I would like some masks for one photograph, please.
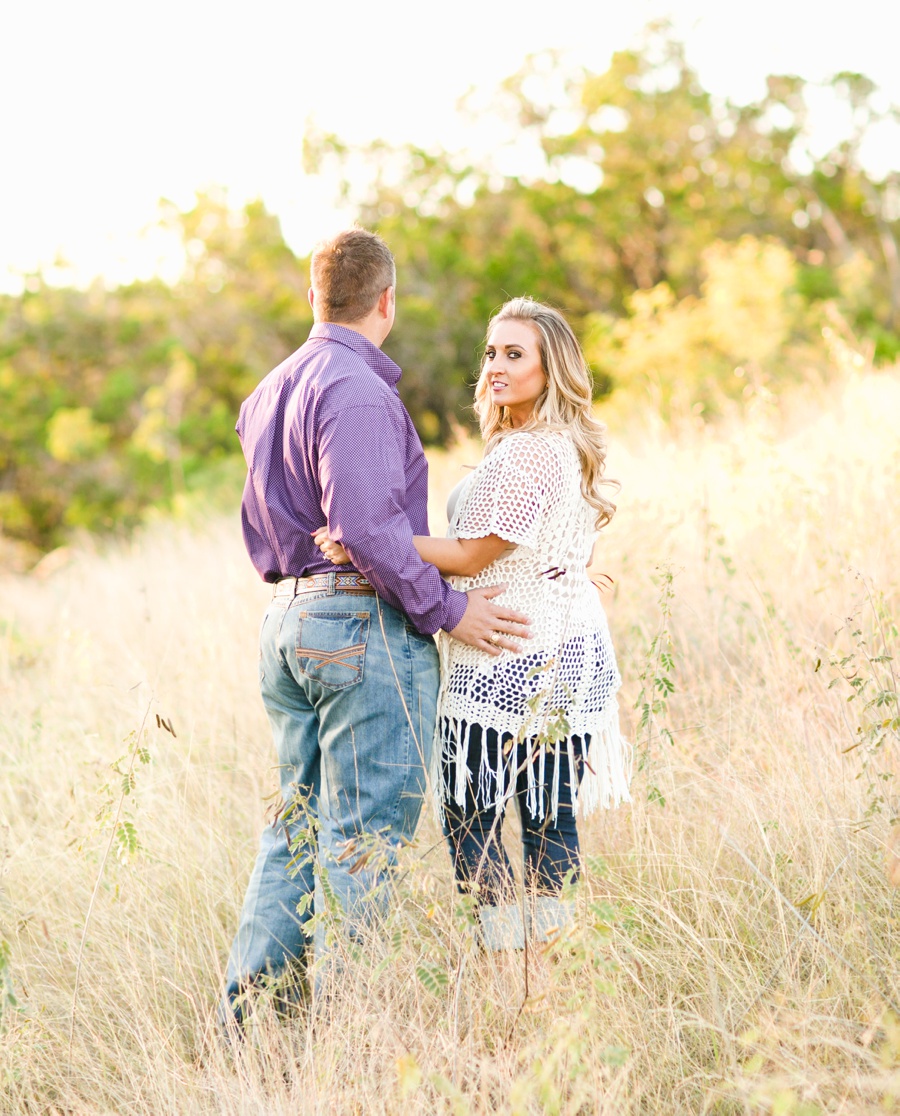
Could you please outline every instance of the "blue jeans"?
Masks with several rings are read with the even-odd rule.
[[[488,779],[486,801],[476,789],[484,749],[491,772],[496,770],[500,748],[509,749],[504,761],[507,773],[506,786],[515,788],[511,796],[518,807],[521,822],[526,890],[533,895],[559,895],[567,877],[573,881],[580,873],[580,848],[572,802],[573,777],[564,745],[560,745],[558,758],[550,748],[546,755],[545,786],[538,792],[543,798],[543,819],[532,816],[527,804],[527,766],[532,740],[514,746],[510,733],[500,739],[495,729],[484,731],[480,725],[470,725],[469,734],[466,793],[464,805],[451,800],[444,803],[444,826],[459,891],[476,894],[480,906],[507,906],[514,900],[515,881],[510,861],[500,841],[504,812],[496,803],[496,786]],[[456,745],[452,735],[442,761],[445,788],[456,786]],[[580,781],[584,752],[582,738],[573,735],[571,742],[576,768],[574,779]],[[551,818],[550,788],[557,763],[559,767],[559,799],[556,819]]]
[[[329,591],[319,594],[275,597],[264,616],[260,638],[260,685],[277,752],[284,809],[263,832],[228,962],[220,1015],[222,1023],[242,1019],[242,993],[265,977],[277,977],[290,965],[304,962],[309,938],[307,923],[326,906],[339,907],[345,932],[355,938],[387,907],[390,874],[400,842],[411,838],[420,815],[433,736],[440,664],[433,638],[416,633],[404,615],[374,596]],[[314,936],[317,954],[325,945],[325,933],[320,920]]]

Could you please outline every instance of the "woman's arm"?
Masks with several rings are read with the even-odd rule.
[[[488,535],[483,537],[474,539],[433,537],[429,536],[414,536],[413,541],[418,552],[424,561],[434,564],[444,576],[474,576],[478,574],[510,548],[510,543],[496,535]]]
[[[495,535],[489,535],[481,538],[471,539],[460,539],[425,536],[414,536],[413,542],[422,559],[436,566],[444,576],[475,576],[511,547],[510,543]],[[329,538],[326,527],[321,527],[314,534],[314,541],[325,556],[336,565],[349,563],[349,556],[339,544]]]

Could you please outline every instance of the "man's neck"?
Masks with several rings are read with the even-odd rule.
[[[382,329],[384,324],[368,318],[353,322],[323,322],[317,321],[316,324],[329,324],[352,330],[360,334],[376,347],[380,349],[384,340]]]

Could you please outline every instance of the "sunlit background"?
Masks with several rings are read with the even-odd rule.
[[[302,342],[310,325],[307,257],[315,240],[357,220],[383,233],[398,261],[398,323],[385,348],[405,371],[400,390],[426,445],[445,449],[472,427],[471,383],[486,319],[506,297],[527,292],[567,313],[586,350],[604,412],[667,423],[711,423],[774,405],[794,386],[830,383],[841,367],[891,365],[900,353],[900,77],[893,57],[898,7],[862,0],[838,21],[828,9],[803,3],[715,4],[706,0],[498,5],[465,1],[445,9],[412,4],[162,3],[151,5],[37,3],[6,7],[0,32],[0,101],[4,105],[0,200],[0,538],[26,549],[25,564],[80,532],[127,532],[151,514],[236,505],[243,466],[233,427],[237,409],[263,375]]]
[[[528,143],[516,138],[509,121],[490,114],[476,121],[457,106],[474,89],[473,105],[485,108],[502,80],[519,69],[528,54],[556,49],[567,63],[602,73],[615,50],[627,48],[650,19],[667,16],[686,45],[688,59],[709,92],[743,103],[760,98],[770,73],[795,73],[816,83],[839,71],[860,71],[874,80],[888,98],[900,103],[900,69],[896,62],[900,7],[882,0],[859,0],[849,8],[791,0],[738,4],[709,0],[523,3],[514,5],[463,0],[441,7],[399,0],[377,5],[353,0],[339,5],[266,0],[256,3],[161,0],[151,5],[86,0],[76,4],[40,1],[5,5],[0,20],[0,102],[3,106],[3,171],[0,180],[0,287],[20,290],[22,274],[40,268],[55,282],[124,281],[137,276],[176,275],[182,259],[172,242],[154,228],[160,197],[188,206],[197,188],[226,187],[234,204],[259,196],[281,220],[289,244],[302,255],[318,237],[353,218],[353,210],[339,205],[333,179],[304,175],[301,144],[309,125],[359,145],[376,139],[492,156],[505,174],[528,174],[536,166]],[[867,138],[864,160],[878,176],[900,165],[900,132],[887,128]],[[821,150],[832,144],[847,122],[824,90],[813,102],[813,143]]]

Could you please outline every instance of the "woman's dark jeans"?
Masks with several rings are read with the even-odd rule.
[[[521,821],[525,868],[524,880],[527,891],[534,894],[558,895],[566,879],[573,880],[579,875],[579,843],[572,806],[572,776],[565,742],[547,748],[543,786],[536,791],[544,808],[533,817],[527,802],[527,763],[538,746],[532,741],[514,746],[510,733],[499,737],[496,730],[474,725],[463,731],[469,738],[465,805],[450,800],[444,803],[444,832],[449,844],[459,891],[476,895],[480,903],[498,906],[509,903],[514,895],[514,876],[510,862],[501,842],[503,812],[495,801],[498,748],[510,748],[504,759],[506,793],[514,786],[510,799],[516,803]],[[456,786],[456,741],[447,730],[442,762],[445,788]],[[576,786],[583,768],[583,742],[579,736],[571,737]],[[557,763],[559,767],[559,794],[556,818],[552,819],[551,794]],[[479,780],[484,750],[487,754],[487,763],[491,774],[486,784]]]

